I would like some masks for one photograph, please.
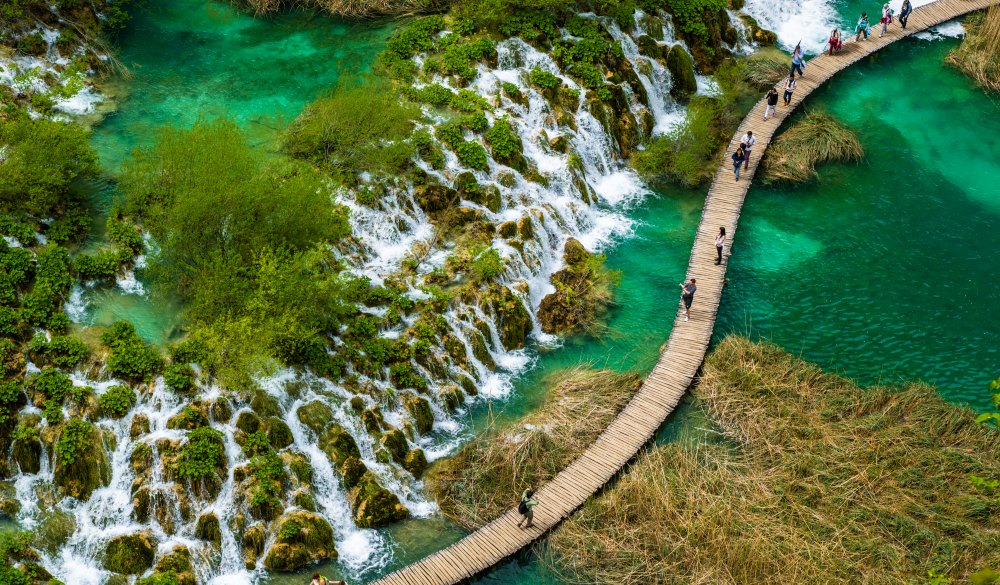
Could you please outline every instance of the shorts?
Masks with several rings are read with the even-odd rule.
[[[686,295],[682,295],[682,300],[686,309],[690,309],[691,306],[693,301],[693,295],[691,296]]]

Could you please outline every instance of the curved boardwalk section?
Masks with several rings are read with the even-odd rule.
[[[843,50],[833,56],[823,54],[808,62],[803,79],[799,80],[791,108],[779,105],[778,114],[763,122],[764,101],[758,102],[735,134],[708,193],[689,262],[687,278],[696,277],[698,288],[689,322],[684,322],[682,310],[677,312],[669,340],[656,365],[632,400],[589,449],[537,492],[533,529],[520,529],[515,525],[520,517],[514,509],[447,548],[375,581],[380,585],[448,585],[464,581],[518,552],[559,523],[601,488],[652,438],[692,383],[705,356],[711,338],[725,278],[725,265],[715,266],[714,237],[720,226],[726,226],[731,245],[744,199],[758,161],[783,120],[809,94],[837,72],[894,41],[969,12],[997,4],[1000,0],[937,0],[912,12],[905,32],[895,22],[884,37],[877,38],[878,23],[873,24],[873,35],[865,42],[846,41]],[[734,179],[730,155],[747,129],[753,131],[757,140],[750,170],[738,183]],[[679,289],[672,286],[661,292],[668,297],[679,296]]]

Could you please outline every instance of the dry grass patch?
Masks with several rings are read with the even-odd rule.
[[[436,499],[445,515],[469,529],[485,525],[515,505],[522,491],[530,486],[540,486],[566,467],[594,441],[632,397],[642,383],[638,376],[580,367],[556,374],[550,379],[551,392],[542,407],[513,424],[481,433],[453,457],[436,462],[427,473],[424,483]]]
[[[722,444],[660,445],[648,452],[612,487],[564,523],[550,538],[545,558],[566,583],[664,583],[705,584],[808,583],[866,585],[927,583],[929,570],[950,576],[954,583],[966,583],[973,572],[985,566],[1000,566],[1000,535],[994,518],[999,503],[971,486],[968,475],[1000,476],[1000,432],[975,423],[973,411],[946,403],[932,388],[920,384],[862,389],[847,379],[825,373],[774,346],[732,337],[721,343],[708,359],[696,397],[720,427],[725,440]]]
[[[967,33],[961,45],[948,54],[946,61],[974,79],[983,87],[994,92],[1000,92],[1000,6],[994,6],[983,12],[978,12],[969,16],[964,23]]]
[[[764,179],[766,183],[785,181],[802,183],[817,178],[816,164],[829,161],[858,161],[864,157],[864,151],[860,142],[850,129],[841,124],[829,114],[821,111],[811,111],[778,136],[766,151],[763,163]]]

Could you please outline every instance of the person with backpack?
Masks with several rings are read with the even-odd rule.
[[[870,26],[868,20],[868,14],[863,12],[856,26],[856,37],[855,42],[860,41],[862,34],[867,41],[870,31]]]
[[[756,142],[756,138],[753,136],[753,132],[748,130],[741,138],[740,145],[743,148],[745,156],[744,170],[748,170],[749,166],[749,162],[753,148]]]
[[[522,494],[520,502],[518,506],[518,511],[522,516],[522,518],[517,525],[519,529],[525,521],[527,522],[525,528],[529,528],[533,527],[533,508],[538,505],[538,501],[533,498],[534,494],[533,490],[529,488],[525,490]]]
[[[906,29],[907,20],[909,16],[912,11],[912,6],[910,0],[903,0],[899,16],[899,19],[902,29]]]
[[[766,95],[766,106],[763,119],[768,120],[770,114],[776,113],[776,105],[778,101],[778,92],[776,88],[772,87]]]
[[[785,83],[784,90],[784,95],[783,97],[785,106],[789,106],[791,102],[794,91],[796,87],[795,73],[791,73]]]

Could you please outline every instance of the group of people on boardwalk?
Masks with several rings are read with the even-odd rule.
[[[855,42],[859,41],[863,38],[866,39],[870,36],[871,30],[868,14],[863,11],[855,27]],[[887,1],[882,7],[881,17],[879,23],[881,25],[879,37],[882,37],[887,31],[889,26],[894,20],[896,15],[894,10]],[[906,29],[908,19],[913,9],[910,0],[903,0],[898,17],[901,28]],[[831,35],[831,55],[834,50],[833,39]],[[834,31],[837,32],[839,37],[839,31]]]

